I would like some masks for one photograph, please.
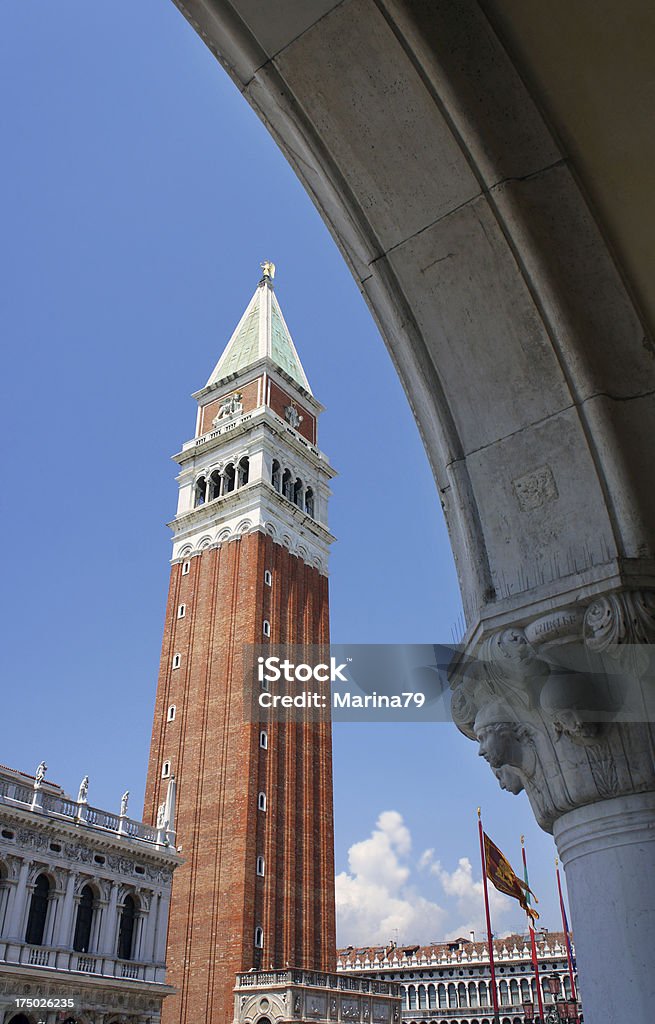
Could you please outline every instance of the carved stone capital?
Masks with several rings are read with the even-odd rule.
[[[625,794],[655,790],[655,592],[625,592],[599,597],[586,606],[561,609],[527,624],[489,634],[473,651],[464,652],[451,672],[453,719],[462,732],[479,743],[479,752],[488,762],[501,787],[515,794],[525,790],[539,824],[549,832],[560,816],[581,806]]]

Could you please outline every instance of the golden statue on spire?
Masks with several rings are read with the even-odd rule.
[[[263,277],[268,279],[273,280],[275,275],[275,264],[270,261],[265,261],[260,264],[263,273]]]

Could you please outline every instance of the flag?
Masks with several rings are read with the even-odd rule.
[[[528,916],[531,950],[539,1012],[539,1019],[544,1021],[543,993],[539,975],[538,953],[537,952],[534,921],[532,917]],[[527,888],[526,894],[526,902],[530,904],[529,878],[524,836],[522,834],[521,839],[522,859],[524,867],[524,881]]]
[[[534,900],[538,902],[528,885],[516,875],[507,859],[484,832],[484,839],[486,874],[489,879],[497,890],[517,900],[528,916],[533,920],[539,917],[538,913],[529,905],[529,897],[532,896]]]
[[[563,895],[559,870],[559,862],[556,858],[556,871],[559,899],[563,926],[567,951],[567,957],[571,974],[576,970],[576,963],[570,939],[570,931],[564,903]]]
[[[525,897],[527,904],[530,905],[530,896],[534,895],[529,887],[529,879],[527,861],[527,857],[524,842],[524,837],[522,834],[521,839],[522,858],[524,869]],[[529,914],[529,926],[532,931],[534,931],[534,920]],[[535,902],[539,901],[534,896]],[[536,960],[535,962],[535,968],[536,966]]]

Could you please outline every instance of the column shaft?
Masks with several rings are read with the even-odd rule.
[[[567,878],[585,1024],[605,1024],[609,1021],[625,1020],[633,1024],[652,1024],[655,1001],[655,792],[621,796],[582,807],[563,816],[555,823],[554,834]]]

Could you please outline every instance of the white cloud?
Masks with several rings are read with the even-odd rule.
[[[418,893],[410,883],[411,867],[408,861],[411,851],[411,837],[401,815],[395,811],[385,811],[378,818],[376,827],[368,838],[351,846],[349,853],[349,872],[341,872],[336,878],[338,940],[340,945],[384,944],[393,939],[404,941],[427,942],[441,934],[446,915],[441,907]]]
[[[339,946],[387,944],[390,940],[410,944],[462,937],[467,938],[473,930],[479,942],[487,939],[481,874],[476,876],[470,859],[462,856],[453,871],[448,871],[436,856],[434,849],[426,849],[413,864],[411,835],[400,813],[391,810],[381,813],[369,837],[352,845],[348,855],[349,869],[336,876],[337,928]],[[499,893],[489,884],[489,895],[493,929],[498,937],[525,928],[523,916],[514,901]]]
[[[459,923],[449,928],[444,938],[468,937],[470,932],[474,931],[478,940],[486,939],[486,927],[482,877],[474,881],[472,864],[467,857],[460,858],[456,868],[449,873],[434,856],[434,850],[425,850],[419,861],[419,866],[438,878],[445,895],[452,901],[452,912]],[[488,887],[490,909],[494,934],[502,935],[500,919],[506,917],[515,909],[513,902],[498,892],[490,883]]]

